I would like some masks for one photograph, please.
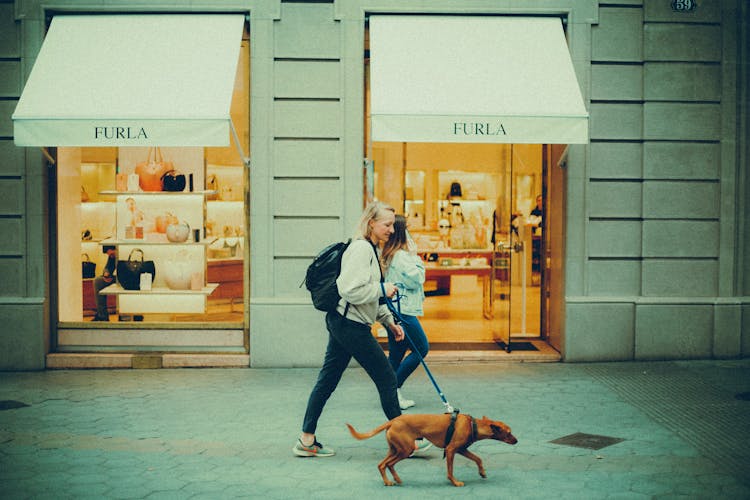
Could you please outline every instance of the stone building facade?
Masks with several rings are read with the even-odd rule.
[[[563,212],[562,249],[555,262],[562,278],[554,292],[550,337],[566,362],[740,357],[750,353],[750,177],[748,173],[748,4],[741,0],[696,1],[694,10],[683,11],[671,0],[532,0],[520,3],[510,0],[338,0],[334,1],[224,0],[213,2],[151,2],[140,4],[117,0],[93,1],[82,7],[77,1],[0,0],[0,235],[0,370],[44,370],[56,349],[55,292],[51,240],[58,207],[49,192],[56,176],[39,149],[15,147],[11,116],[41,46],[50,16],[72,13],[241,12],[249,17],[251,50],[250,106],[249,231],[248,289],[244,327],[251,367],[314,366],[320,362],[325,336],[323,323],[298,282],[311,258],[328,242],[345,238],[361,212],[363,145],[365,126],[363,87],[366,17],[373,14],[442,14],[563,16],[572,61],[589,115],[590,143],[569,146],[565,167],[552,189]]]

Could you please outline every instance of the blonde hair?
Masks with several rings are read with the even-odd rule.
[[[380,201],[372,201],[366,206],[356,227],[353,237],[358,238],[370,239],[371,233],[370,221],[382,219],[386,214],[387,211],[395,214],[395,210],[390,206]]]

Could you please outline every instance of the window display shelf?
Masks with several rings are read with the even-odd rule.
[[[150,295],[209,295],[220,285],[217,283],[207,283],[201,290],[179,290],[162,287],[155,287],[150,290],[129,290],[123,289],[119,284],[115,283],[98,292],[104,295],[141,295],[145,296]]]
[[[209,283],[200,290],[177,290],[161,287],[156,287],[149,290],[123,290],[119,284],[110,285],[99,293],[107,295],[113,295],[117,297],[117,308],[119,314],[131,314],[194,313],[206,310],[208,297],[212,293],[219,287],[217,283]]]
[[[152,288],[145,290],[126,290],[118,283],[103,289],[100,294],[117,296],[118,313],[202,313],[206,311],[208,296],[218,288],[219,283],[207,283],[206,275],[208,246],[214,243],[214,238],[205,238],[200,241],[193,241],[195,230],[204,233],[205,223],[206,197],[212,190],[172,192],[151,191],[126,192],[112,191],[116,200],[116,234],[100,244],[116,246],[119,261],[129,260],[136,249],[141,250],[143,260],[153,262],[156,272]],[[180,231],[187,230],[187,239],[182,242],[169,241],[167,235],[171,224],[181,224]],[[184,276],[199,276],[201,287],[193,290],[184,285]]]
[[[72,183],[61,188],[66,200],[80,208],[71,217],[65,216],[65,234],[76,236],[80,231],[81,243],[73,247],[82,261],[94,264],[85,268],[87,277],[94,266],[94,276],[101,275],[111,255],[110,247],[115,249],[116,262],[138,259],[153,263],[155,270],[150,290],[124,290],[118,282],[100,291],[99,299],[106,297],[111,309],[120,314],[205,314],[213,293],[239,300],[243,297],[243,246],[245,219],[244,167],[213,167],[207,176],[205,148],[169,148],[170,159],[186,177],[191,175],[193,190],[171,191],[143,191],[137,185],[125,186],[118,183],[118,174],[130,175],[149,153],[147,148],[118,148],[113,155],[117,160],[106,164],[80,164],[77,156],[71,159],[71,167],[78,176],[70,175]],[[238,268],[239,286],[228,291],[226,280],[209,279],[209,257],[221,257]],[[79,279],[83,285],[84,314],[95,310],[97,293],[93,286],[93,279]],[[62,315],[67,320],[78,320],[81,308],[77,299],[61,301],[61,311],[68,307],[71,312]],[[168,241],[167,232],[174,240],[176,235],[183,237],[188,229],[187,239],[183,241]],[[212,268],[223,263],[211,261]],[[190,283],[185,284],[186,277],[190,277]],[[196,290],[188,289],[192,283]]]

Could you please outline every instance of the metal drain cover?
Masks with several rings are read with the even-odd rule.
[[[19,401],[11,400],[0,400],[0,411],[5,410],[15,409],[24,407],[28,407],[29,405]]]
[[[624,441],[624,439],[620,438],[582,433],[579,432],[550,441],[551,443],[556,444],[595,450],[598,450],[618,443]]]

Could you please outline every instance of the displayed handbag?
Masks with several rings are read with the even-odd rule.
[[[451,183],[450,188],[449,198],[461,198],[462,196],[462,188],[460,183],[455,181]]]
[[[173,260],[166,264],[163,275],[167,287],[173,290],[185,290],[190,289],[192,279],[192,275],[195,271],[195,265],[189,259],[184,251],[178,253]]]
[[[96,263],[91,261],[87,253],[82,253],[82,278],[87,279],[94,278],[96,274]]]
[[[162,179],[161,177],[162,189],[163,191],[172,192],[181,192],[185,190],[186,184],[186,178],[184,174],[182,174],[175,170],[169,170],[163,174]]]
[[[166,172],[174,170],[173,164],[164,160],[159,146],[154,148],[149,148],[146,161],[138,163],[135,168],[135,172],[139,177],[139,185],[142,190],[155,192],[162,191],[162,178]]]
[[[116,268],[117,272],[117,278],[118,282],[123,289],[130,290],[140,290],[140,286],[141,280],[140,275],[144,273],[151,273],[152,283],[155,277],[155,268],[154,261],[150,260],[144,260],[144,254],[142,250],[138,248],[134,248],[130,253],[127,260],[118,260]]]
[[[187,240],[190,235],[190,226],[185,222],[176,222],[168,225],[166,229],[166,236],[169,241],[175,243],[179,243],[187,241]]]

